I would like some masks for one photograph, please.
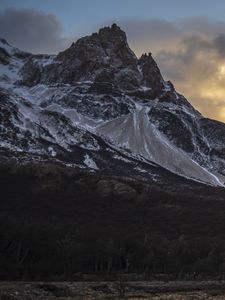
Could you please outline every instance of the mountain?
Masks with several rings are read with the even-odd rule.
[[[106,175],[120,176],[150,182],[168,184],[191,181],[216,186],[223,186],[225,181],[225,124],[205,118],[181,95],[175,89],[172,83],[164,80],[158,67],[151,54],[144,54],[138,59],[128,46],[126,34],[114,23],[111,27],[106,27],[89,36],[81,38],[67,49],[56,55],[35,55],[24,52],[8,44],[4,39],[0,39],[0,161],[21,164],[29,162],[51,162]]]
[[[126,277],[132,280],[164,279],[169,280],[224,279],[225,269],[225,226],[224,222],[225,206],[224,178],[225,174],[225,124],[204,118],[183,96],[177,93],[172,83],[164,80],[158,67],[151,54],[144,54],[138,59],[128,46],[125,33],[115,24],[79,40],[70,47],[57,55],[34,55],[20,50],[8,44],[4,39],[0,40],[0,189],[0,280],[5,282],[15,280],[36,281],[39,289],[62,295],[62,288],[55,285],[56,281],[109,280],[118,279],[118,290]],[[10,291],[10,296],[18,300],[22,297]],[[48,287],[41,284],[44,280],[48,280]],[[9,295],[0,293],[5,300]],[[72,295],[66,290],[66,296]]]

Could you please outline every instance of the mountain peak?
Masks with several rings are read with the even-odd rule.
[[[110,27],[105,27],[99,30],[99,32],[79,39],[63,52],[59,53],[56,59],[57,63],[61,65],[60,69],[49,70],[48,75],[47,75],[50,81],[55,81],[57,76],[57,81],[73,84],[78,81],[94,81],[98,78],[104,78],[106,73],[108,74],[112,74],[110,81],[122,88],[129,89],[137,88],[141,77],[141,75],[138,69],[138,59],[128,45],[125,32],[121,30],[119,26],[114,24]],[[56,73],[59,70],[59,74]]]
[[[125,42],[127,41],[126,34],[118,25],[114,23],[111,27],[104,27],[99,30],[98,34],[101,40],[109,41],[110,40],[125,41]]]
[[[61,52],[53,59],[51,64],[45,65],[42,69],[41,63],[38,65],[31,59],[26,66],[24,74],[23,79],[29,86],[39,82],[75,84],[77,82],[88,81],[100,85],[103,83],[109,83],[122,90],[127,91],[132,91],[143,90],[143,86],[151,92],[151,97],[156,97],[164,89],[164,82],[159,69],[151,54],[145,54],[138,60],[136,56],[129,46],[127,40],[126,33],[115,23],[110,26],[102,28],[97,32],[79,39],[75,42],[67,49]]]
[[[77,49],[83,48],[85,53],[92,53],[96,54],[95,52],[99,50],[101,51],[98,56],[94,58],[98,60],[100,56],[105,57],[112,62],[115,59],[119,59],[123,60],[122,63],[132,65],[132,63],[129,59],[129,62],[124,62],[124,57],[129,58],[137,63],[137,59],[133,51],[129,47],[127,40],[126,33],[115,23],[110,26],[102,27],[98,32],[91,34],[93,35],[83,37],[79,39],[71,45],[72,50],[77,58]]]

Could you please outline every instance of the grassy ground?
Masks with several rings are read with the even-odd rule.
[[[184,282],[125,282],[119,281],[117,282],[47,282],[36,282],[32,283],[28,282],[0,282],[0,300],[56,300],[54,299],[63,300],[107,300],[124,299],[135,300],[142,299],[163,300],[188,300],[201,299],[220,300],[225,299],[225,281],[212,281],[196,282],[190,281]]]

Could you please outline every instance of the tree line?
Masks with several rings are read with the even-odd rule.
[[[0,280],[75,280],[81,278],[83,274],[92,274],[106,278],[111,278],[116,274],[139,274],[146,278],[155,278],[162,276],[181,279],[191,279],[211,277],[224,278],[225,270],[225,223],[224,219],[225,205],[223,198],[224,194],[223,190],[210,189],[202,194],[196,194],[196,190],[187,189],[186,193],[181,190],[173,193],[165,187],[151,186],[147,187],[141,183],[124,182],[137,190],[139,195],[136,199],[111,196],[96,188],[100,175],[86,173],[52,165],[29,165],[25,166],[5,166],[0,169],[1,196],[0,207]]]

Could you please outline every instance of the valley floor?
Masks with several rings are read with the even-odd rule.
[[[166,299],[175,300],[213,299],[225,299],[225,281],[178,281],[164,282],[154,281],[146,282],[142,281],[136,282],[125,282],[121,281],[113,282],[103,282],[99,281],[99,282],[20,282],[0,282],[0,300],[36,300],[40,299],[45,300],[52,300],[56,299],[61,300],[80,300],[120,299],[139,300],[137,299],[168,300]]]

